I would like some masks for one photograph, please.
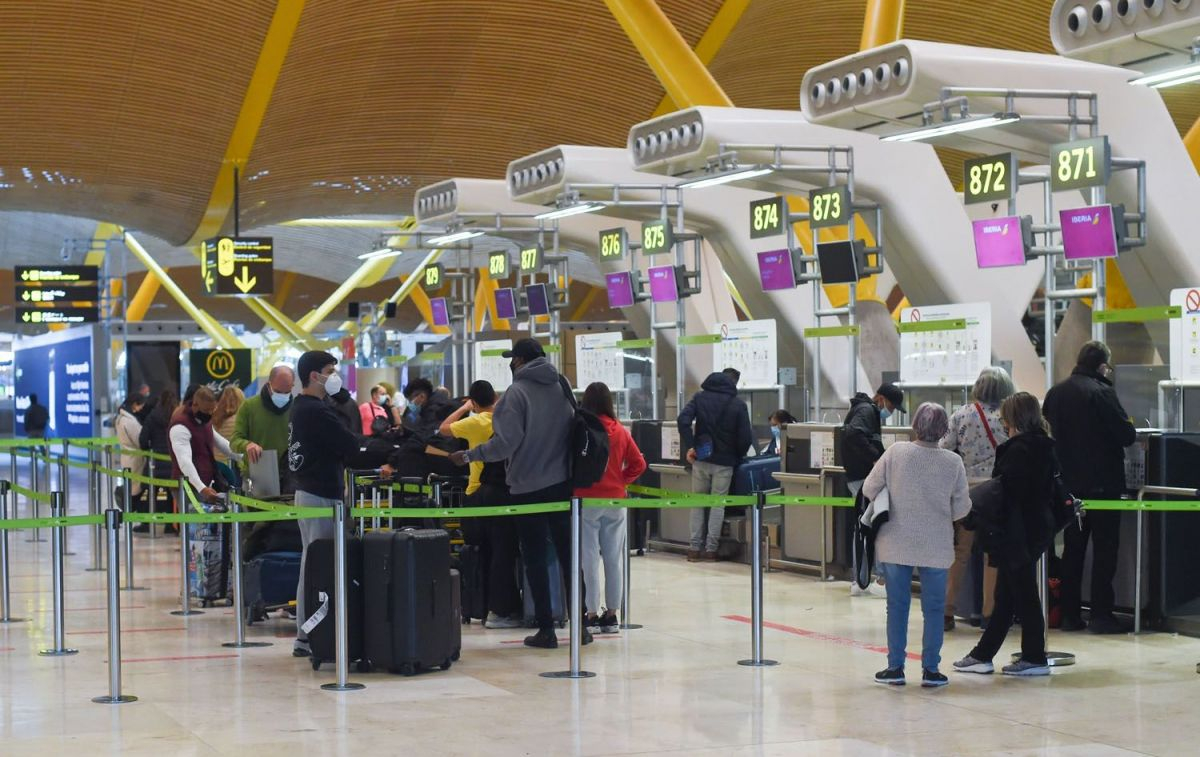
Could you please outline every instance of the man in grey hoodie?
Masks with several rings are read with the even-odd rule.
[[[569,385],[548,360],[540,343],[530,337],[520,340],[502,356],[509,358],[515,380],[496,406],[493,416],[493,438],[469,451],[452,453],[451,460],[457,464],[506,461],[506,480],[514,503],[527,504],[567,501],[572,495],[569,434],[574,411],[568,396]],[[551,603],[550,576],[548,565],[550,542],[554,544],[560,565],[565,571],[570,564],[570,521],[568,512],[519,516],[517,524],[520,545],[539,630],[536,634],[525,639],[525,646],[556,649],[557,641]],[[590,635],[585,629],[582,643],[591,642]]]

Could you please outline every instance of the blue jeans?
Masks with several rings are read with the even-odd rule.
[[[948,570],[944,569],[881,563],[887,590],[887,619],[888,669],[903,668],[905,663],[909,613],[911,601],[911,582],[914,569],[919,571],[921,587],[921,605],[924,623],[922,642],[922,668],[936,671],[941,660],[940,653],[944,635],[943,616],[945,605]]]

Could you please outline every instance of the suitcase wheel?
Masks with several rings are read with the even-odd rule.
[[[444,671],[449,669],[452,663],[452,659],[448,659],[441,662],[440,669]]]
[[[321,666],[321,660],[313,656],[310,660],[313,671],[318,671]]]
[[[451,657],[451,661],[456,662],[460,660],[461,656],[461,650],[456,650]]]
[[[361,659],[357,662],[356,666],[357,672],[365,674],[371,672],[373,667],[371,662],[365,659]]]
[[[416,675],[417,670],[416,666],[410,663],[402,665],[399,669],[400,674],[404,676],[409,677]]]

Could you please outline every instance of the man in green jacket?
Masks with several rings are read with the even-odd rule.
[[[257,462],[265,450],[273,450],[277,454],[281,476],[286,469],[286,452],[288,444],[290,413],[293,399],[292,394],[295,378],[292,367],[281,364],[272,369],[266,383],[258,395],[247,399],[242,405],[236,417],[235,429],[230,440],[230,445],[235,452],[244,454],[244,464],[248,467],[249,462]],[[286,489],[281,481],[281,491]]]

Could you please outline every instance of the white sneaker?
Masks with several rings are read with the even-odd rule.
[[[886,585],[874,580],[867,589],[867,593],[873,597],[886,599],[887,595]]]
[[[483,626],[488,629],[504,629],[523,628],[525,624],[521,621],[516,619],[503,617],[499,616],[494,613],[490,613]]]
[[[850,581],[850,597],[869,596],[870,594],[870,587],[865,589],[861,588],[855,580]]]

